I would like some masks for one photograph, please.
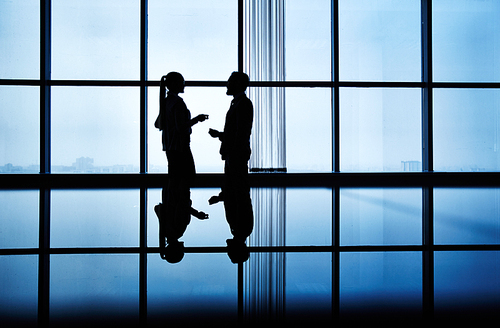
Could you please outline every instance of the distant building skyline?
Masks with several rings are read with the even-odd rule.
[[[51,165],[51,173],[136,173],[140,172],[139,166],[131,164],[118,164],[103,166],[94,166],[94,158],[82,156],[75,159],[71,166],[65,165]],[[15,165],[11,163],[7,163],[0,167],[0,174],[4,173],[8,174],[25,173],[40,173],[40,168],[39,164],[21,165]],[[408,160],[410,161],[401,161],[400,170],[388,170],[383,172],[422,172],[422,161]],[[454,167],[447,167],[445,171],[456,172],[483,172],[487,170],[476,166],[472,166],[467,169]],[[167,161],[164,165],[155,165],[149,164],[147,172],[154,173],[167,173]],[[205,167],[201,167],[201,171],[197,166],[197,171],[201,173],[212,172],[217,172],[214,168],[210,167],[211,170],[207,171]],[[354,172],[355,170],[345,168],[340,172]],[[288,169],[287,172],[301,172],[304,170],[298,170]],[[365,172],[379,172],[375,170],[369,170]]]
[[[128,173],[139,172],[140,168],[131,164],[118,164],[107,166],[94,166],[94,158],[82,156],[75,159],[71,166],[65,165],[51,165],[51,172],[56,173]],[[0,173],[39,173],[40,169],[39,164],[34,164],[26,166],[14,165],[12,163],[8,163],[0,167]],[[151,166],[149,172],[160,172],[160,169],[154,166]]]

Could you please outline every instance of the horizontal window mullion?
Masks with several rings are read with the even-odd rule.
[[[250,87],[274,87],[307,88],[314,87],[323,88],[346,87],[373,88],[422,88],[426,87],[435,88],[500,88],[500,82],[433,82],[429,83],[421,82],[393,82],[343,81],[336,82],[328,81],[250,81]],[[126,87],[135,86],[140,87],[144,84],[149,87],[155,87],[159,86],[160,82],[155,80],[142,81],[138,80],[47,80],[46,83],[51,86],[97,86]],[[10,86],[14,85],[39,86],[42,80],[28,79],[0,79],[0,85]],[[194,80],[185,82],[187,87],[225,87],[228,81],[198,81]]]

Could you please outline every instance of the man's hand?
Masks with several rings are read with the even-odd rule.
[[[211,205],[218,203],[220,201],[220,197],[218,196],[212,196],[208,201],[210,206]]]
[[[220,136],[220,132],[216,130],[210,128],[209,131],[210,136],[214,138],[218,138]]]

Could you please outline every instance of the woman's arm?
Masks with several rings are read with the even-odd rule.
[[[202,122],[208,119],[209,118],[208,115],[204,114],[201,114],[191,119],[190,124],[190,126],[192,126],[199,122]]]

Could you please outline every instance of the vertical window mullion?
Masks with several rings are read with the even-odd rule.
[[[238,37],[238,48],[237,52],[238,57],[237,62],[238,60],[238,70],[239,72],[243,72],[244,66],[244,1],[242,0],[238,0],[238,17],[237,21]]]
[[[237,21],[238,37],[237,62],[239,72],[243,72],[244,64],[244,0],[238,0],[238,9],[237,7],[238,15]],[[244,272],[242,263],[238,263],[237,268],[237,313],[238,323],[243,322],[244,314]]]
[[[432,27],[431,23],[432,7],[432,0],[422,0],[422,81],[424,84],[422,91],[422,145],[422,168],[424,172],[429,172],[433,171],[433,147],[432,133],[433,129],[432,122],[432,44]]]
[[[332,0],[332,38],[333,52],[331,56],[332,60],[332,74],[333,86],[332,101],[333,105],[332,126],[332,134],[334,139],[333,160],[332,158],[333,170],[335,172],[340,172],[340,122],[339,82],[339,6],[339,0]]]
[[[147,60],[148,18],[148,0],[141,0],[141,40],[140,51],[141,55],[140,62],[140,125],[140,173],[148,173],[147,137],[148,133],[147,96]],[[139,264],[139,319],[142,325],[146,325],[147,319],[147,188],[140,188],[140,213],[139,217],[140,223],[139,234],[140,232],[139,241],[140,245]]]
[[[432,94],[433,93],[432,86],[432,0],[422,0],[421,4],[422,26],[422,81],[424,85],[422,92],[422,168],[424,172],[433,172],[433,157]],[[424,247],[422,259],[423,267],[422,273],[423,305],[424,318],[432,321],[434,309],[434,269],[433,236],[433,186],[423,186],[422,193],[422,243]]]
[[[145,173],[148,171],[147,164],[147,114],[147,87],[146,83],[147,79],[147,40],[148,34],[147,23],[148,25],[147,16],[147,0],[141,0],[141,40],[140,77],[140,120],[141,124],[140,131],[140,173]]]
[[[40,0],[40,84],[40,173],[51,173],[50,138],[51,133],[50,128],[50,121],[51,117],[50,112],[50,98],[51,92],[50,88],[51,70],[51,0]]]
[[[50,88],[51,70],[51,0],[40,0],[40,109],[40,174],[50,174],[51,170],[51,161],[50,140],[51,130],[50,99],[51,92]],[[49,249],[50,247],[50,189],[40,188],[39,213],[39,258],[38,263],[39,267],[38,282],[38,326],[45,326],[49,323],[50,259]]]
[[[332,170],[335,172],[340,172],[340,129],[339,74],[339,0],[333,0],[331,6],[331,18],[332,23],[331,36],[331,43],[333,46],[331,57],[332,62],[331,66],[333,83],[332,98],[332,135],[334,140],[333,144],[332,159]],[[334,321],[340,321],[340,248],[340,186],[332,187],[333,225],[332,224],[333,232],[333,239],[332,284],[332,316]]]

